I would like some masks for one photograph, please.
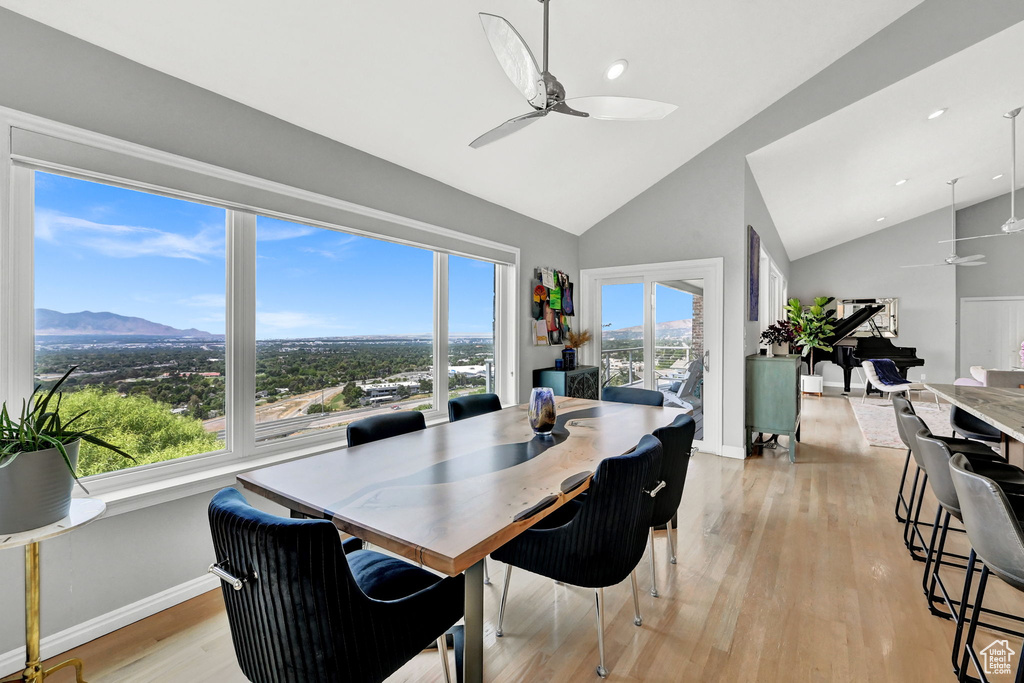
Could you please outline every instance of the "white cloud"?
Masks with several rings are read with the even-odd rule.
[[[191,236],[147,227],[100,223],[70,216],[46,209],[36,210],[35,219],[36,237],[50,242],[71,243],[115,258],[130,258],[142,256],[158,256],[205,261],[209,258],[225,258],[225,238],[223,228],[203,227]]]
[[[314,233],[317,229],[309,226],[290,224],[271,223],[259,225],[257,231],[257,241],[275,241],[291,239],[309,235]]]

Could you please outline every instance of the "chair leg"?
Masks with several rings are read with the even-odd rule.
[[[641,626],[643,622],[640,612],[636,574],[635,568],[630,575],[635,617],[634,618],[634,624],[637,626]]]
[[[973,647],[975,635],[980,617],[982,604],[989,572],[987,565],[983,567],[979,581],[975,604],[964,646],[964,653],[960,665],[958,680],[962,682],[967,680],[968,660],[973,663],[983,678],[982,666]]]
[[[970,591],[973,577],[976,560],[976,554],[972,547],[968,561],[963,591],[959,608],[959,616],[956,621],[956,625],[952,653],[952,661],[954,672],[959,678],[960,667],[960,663],[959,659],[964,626],[966,622]]]
[[[899,486],[897,499],[895,506],[895,515],[897,520],[902,523],[906,523],[906,518],[900,515],[901,503],[905,510],[908,506],[904,494],[905,484],[911,458],[911,450],[908,448]]]
[[[506,603],[512,571],[512,565],[506,565],[505,569],[504,586],[499,608],[499,616],[498,623],[495,635],[498,637],[503,637],[503,619],[505,611]]]
[[[652,527],[649,534],[650,548],[650,562],[651,584],[650,595],[655,598],[660,597],[657,588],[655,551],[654,540],[653,527]]]
[[[598,644],[600,663],[597,669],[597,674],[602,678],[606,678],[608,674],[605,664],[604,633],[604,601],[603,588],[597,588],[595,592],[597,618],[598,638]]]
[[[929,595],[928,583],[932,573],[932,563],[935,556],[935,547],[942,516],[943,510],[941,506],[937,506],[937,509],[928,546],[926,552],[925,566],[922,578],[922,589],[926,596]]]
[[[444,675],[444,679],[446,683],[451,683],[451,678],[450,665],[447,650],[447,640],[445,635],[443,635],[437,639],[437,645],[442,661],[442,668]]]
[[[491,585],[488,568],[487,558],[484,556],[483,561],[484,585]]]
[[[673,524],[670,518],[666,524],[667,535],[670,554],[670,564],[677,564],[677,562],[674,545],[673,534]]]

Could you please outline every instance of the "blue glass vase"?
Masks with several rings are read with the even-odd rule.
[[[553,389],[548,387],[533,388],[530,399],[528,412],[530,425],[533,431],[539,435],[549,435],[555,426],[556,412]]]

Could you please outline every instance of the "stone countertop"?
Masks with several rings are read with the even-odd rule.
[[[1024,390],[1018,389],[925,383],[926,388],[951,403],[1000,430],[1014,439],[1024,442]]]

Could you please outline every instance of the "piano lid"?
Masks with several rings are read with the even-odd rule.
[[[835,322],[833,333],[827,338],[826,343],[829,346],[833,346],[851,334],[859,327],[885,308],[883,304],[865,306],[852,314]]]

